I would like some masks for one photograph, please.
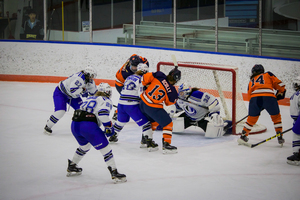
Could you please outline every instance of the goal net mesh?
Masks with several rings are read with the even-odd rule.
[[[244,101],[244,96],[241,90],[239,82],[238,73],[238,68],[233,66],[228,66],[217,64],[204,63],[196,62],[178,62],[179,69],[181,72],[181,80],[177,84],[178,87],[181,83],[187,83],[193,87],[200,88],[201,91],[209,93],[213,95],[218,99],[221,106],[220,114],[224,120],[230,120],[234,123],[244,118],[245,119],[236,125],[236,127],[233,127],[233,134],[237,134],[241,133],[243,126],[246,121],[245,117],[248,115],[248,111]],[[157,69],[163,72],[167,75],[170,70],[174,68],[174,64],[171,62],[161,62],[157,64]],[[266,131],[266,127],[262,125],[256,124],[250,133],[251,134],[261,133]]]

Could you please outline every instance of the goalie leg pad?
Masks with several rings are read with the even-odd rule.
[[[213,124],[215,123],[209,122],[207,124],[207,128],[205,133],[205,137],[210,138],[215,138],[223,136],[225,132],[223,130],[224,126],[217,126]]]
[[[177,118],[172,118],[173,124],[173,132],[183,132],[184,130],[184,117],[179,117]]]

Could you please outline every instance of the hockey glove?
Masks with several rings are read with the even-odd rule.
[[[114,130],[113,126],[111,127],[105,127],[105,133],[106,137],[112,137],[110,136],[114,135]]]
[[[277,91],[276,96],[277,100],[280,100],[285,98],[286,91],[285,89],[283,93],[279,93],[279,91]]]
[[[212,113],[210,116],[210,123],[211,121],[214,125],[215,126],[224,126],[224,122],[220,115],[216,113]]]
[[[84,97],[88,97],[88,90],[87,92],[86,88],[82,88],[81,96]]]

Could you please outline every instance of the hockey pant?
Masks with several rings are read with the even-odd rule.
[[[282,125],[281,116],[277,100],[276,98],[272,97],[258,96],[260,97],[254,97],[250,99],[249,106],[249,115],[243,129],[246,133],[247,137],[250,131],[251,131],[253,127],[256,123],[260,115],[261,111],[265,109],[269,114],[270,115],[273,122],[275,131],[276,133],[281,132],[282,132]]]

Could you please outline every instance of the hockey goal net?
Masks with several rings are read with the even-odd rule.
[[[177,85],[185,82],[189,84],[193,87],[198,87],[201,91],[209,93],[213,95],[218,99],[221,106],[220,114],[224,120],[231,120],[233,125],[234,124],[244,118],[245,119],[240,122],[235,126],[232,127],[232,134],[241,134],[243,126],[246,121],[246,117],[248,114],[248,110],[245,103],[239,82],[238,73],[238,68],[236,67],[217,64],[204,63],[192,62],[182,62],[178,61],[179,70],[181,71],[181,80]],[[159,62],[157,65],[157,70],[168,74],[170,70],[174,68],[174,62]],[[266,127],[257,123],[253,128],[250,134],[254,134],[261,133],[266,131]]]

